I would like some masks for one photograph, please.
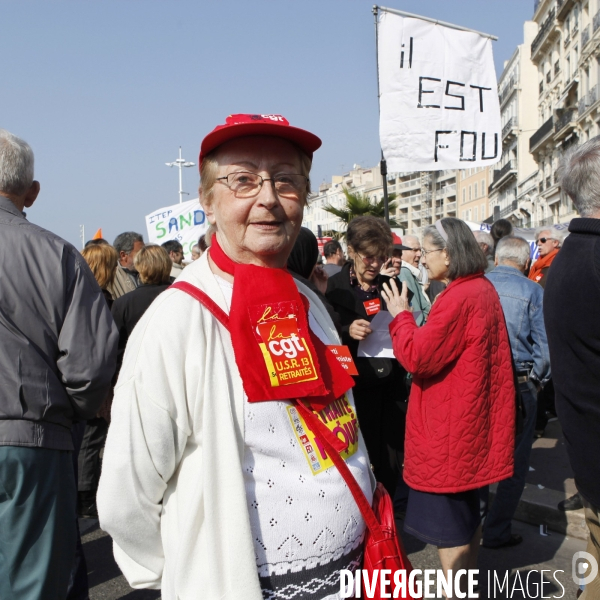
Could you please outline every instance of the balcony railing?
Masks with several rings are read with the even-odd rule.
[[[557,133],[573,121],[574,111],[573,109],[565,110],[558,120],[556,121],[555,126],[555,133]]]
[[[504,177],[508,173],[514,170],[516,171],[516,165],[514,160],[510,160],[500,169],[494,171],[493,183],[495,183]]]
[[[499,212],[499,218],[502,218],[507,216],[513,212],[514,211],[518,209],[518,201],[514,200],[506,207]]]
[[[448,196],[455,195],[456,193],[456,184],[452,184],[444,187],[440,190],[442,196]]]
[[[587,26],[582,30],[581,39],[581,48],[583,49],[589,41],[590,39],[590,31],[589,26]]]
[[[504,86],[502,91],[499,96],[499,100],[501,105],[503,104],[505,100],[509,97],[515,86],[516,81],[513,75],[505,86]]]
[[[600,9],[599,9],[593,18],[593,32],[595,33],[600,27]]]
[[[448,212],[455,211],[456,209],[456,201],[445,204],[446,205],[446,209]]]
[[[511,131],[517,127],[517,121],[516,117],[511,117],[507,123],[504,126],[502,130],[502,139],[504,139]]]
[[[420,180],[419,178],[415,178],[407,181],[400,182],[396,185],[398,190],[408,188],[419,187],[420,189]]]
[[[530,139],[530,151],[540,142],[552,131],[554,126],[553,121],[553,117],[550,117],[533,135]]]
[[[531,54],[533,55],[538,48],[546,37],[552,28],[554,24],[555,14],[555,10],[554,8],[550,11],[548,16],[542,25],[538,33],[534,39],[531,45]]]
[[[578,114],[581,115],[591,106],[597,101],[598,97],[597,88],[597,84],[591,88],[587,94],[580,99],[578,106]]]

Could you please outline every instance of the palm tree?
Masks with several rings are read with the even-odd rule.
[[[345,225],[346,230],[350,221],[356,217],[366,215],[371,215],[383,219],[385,214],[384,202],[383,198],[376,202],[371,201],[367,196],[360,192],[352,192],[345,188],[343,190],[346,202],[344,208],[336,208],[329,204],[323,206],[323,210],[339,218]],[[388,207],[390,214],[394,211],[398,205],[393,201],[397,194],[390,194],[388,198]],[[390,219],[390,227],[399,227],[398,223],[394,220]],[[345,231],[341,236],[345,236]]]

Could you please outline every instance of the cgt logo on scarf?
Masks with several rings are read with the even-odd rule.
[[[251,306],[251,316],[256,319],[257,340],[261,349],[272,387],[297,383],[318,379],[318,373],[316,369],[307,343],[300,333],[296,315],[300,309],[293,301],[278,303],[274,305]]]

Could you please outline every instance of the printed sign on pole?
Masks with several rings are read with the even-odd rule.
[[[378,17],[378,70],[380,90],[380,139],[389,172],[426,171],[488,166],[500,160],[502,152],[501,121],[495,69],[490,38],[476,32],[458,30],[437,23],[399,15],[381,7]]]
[[[169,240],[177,240],[182,244],[186,261],[191,259],[191,248],[198,242],[198,238],[208,230],[208,223],[198,199],[188,201],[159,209],[145,217],[148,234],[149,242],[160,245]]]

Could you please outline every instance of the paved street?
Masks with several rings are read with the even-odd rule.
[[[585,549],[585,542],[553,533],[547,537],[541,536],[538,528],[514,521],[513,531],[522,534],[526,541],[515,548],[504,550],[490,550],[483,548],[480,557],[482,599],[531,598],[541,598],[542,594],[539,586],[541,569],[549,569],[553,572],[561,570],[556,576],[565,588],[564,597],[560,586],[555,583],[550,572],[544,574],[545,581],[551,581],[543,587],[545,597],[561,597],[567,600],[575,600],[576,587],[571,578],[571,563],[574,552]],[[158,591],[132,590],[121,575],[112,557],[111,539],[98,528],[96,522],[87,521],[83,528],[91,526],[84,534],[83,539],[89,574],[90,600],[154,600],[161,597]],[[421,569],[440,567],[436,549],[404,534],[403,538],[413,566]],[[513,595],[496,590],[496,594],[487,592],[487,571],[495,569],[498,577],[501,582],[506,572],[510,571],[510,590],[513,586],[514,575],[517,570],[524,586],[528,573],[533,572],[529,578],[529,595],[524,595],[517,585]],[[200,592],[198,600],[203,598]]]

